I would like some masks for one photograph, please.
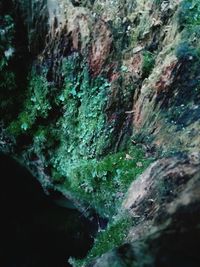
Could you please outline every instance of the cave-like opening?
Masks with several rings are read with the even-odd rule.
[[[10,157],[0,154],[1,181],[0,194],[1,215],[0,240],[1,245],[0,256],[0,266],[9,267],[62,267],[72,266],[67,261],[70,256],[80,258],[85,256],[93,241],[91,230],[93,227],[91,224],[81,213],[74,209],[69,209],[56,205],[49,196],[46,196],[39,182],[22,166]]]

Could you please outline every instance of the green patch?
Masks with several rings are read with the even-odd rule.
[[[16,136],[31,129],[31,128],[34,124],[37,118],[46,118],[51,107],[48,98],[48,93],[49,89],[48,83],[45,77],[45,75],[38,75],[33,71],[31,74],[29,81],[27,96],[25,101],[23,104],[23,111],[19,114],[17,119],[11,123],[9,127],[9,131]]]
[[[190,65],[189,67],[188,65],[188,70],[190,71],[190,75],[189,79],[192,80],[192,79],[197,81],[198,77],[196,73],[195,73],[198,68],[199,70],[200,54],[200,41],[199,43],[200,37],[200,8],[199,1],[197,0],[185,0],[180,3],[180,4],[178,12],[178,17],[179,29],[181,32],[182,40],[176,49],[176,54],[179,60],[181,60]],[[196,76],[196,79],[192,77],[191,78],[191,73],[193,76],[193,72]],[[196,85],[194,82],[193,84],[191,84],[195,89]],[[187,75],[187,70],[186,73]]]
[[[78,56],[74,55],[63,61],[62,71],[65,78],[63,88],[57,96],[56,101],[58,109],[60,109],[63,115],[58,119],[54,127],[54,131],[59,138],[61,144],[56,148],[55,155],[52,160],[54,164],[61,174],[64,165],[65,167],[65,162],[74,161],[81,159],[93,158],[102,154],[105,149],[109,144],[110,137],[112,134],[111,127],[107,127],[105,115],[103,111],[106,105],[108,92],[111,84],[103,77],[98,77],[94,80],[90,78],[87,65],[80,62]]]
[[[200,8],[199,1],[197,0],[185,0],[180,3],[179,12],[179,18],[178,16],[180,26],[185,27],[189,26],[193,26],[200,25]]]
[[[132,148],[128,153],[120,152],[106,156],[100,160],[95,159],[87,160],[79,160],[75,162],[62,161],[62,166],[57,167],[57,172],[60,173],[60,177],[67,177],[63,185],[74,194],[77,198],[91,204],[89,205],[93,208],[103,217],[112,218],[118,211],[126,193],[132,181],[147,168],[152,159],[145,158],[144,151],[140,148]]]
[[[154,0],[154,3],[157,5],[162,5],[160,4],[164,1],[162,0]]]
[[[99,256],[100,256],[108,251],[113,249],[123,244],[127,236],[128,232],[133,224],[132,220],[128,215],[124,215],[119,218],[114,220],[110,223],[109,224],[106,230],[103,230],[99,232],[95,240],[94,245],[84,260],[72,260],[72,261],[74,265],[72,265],[78,267],[80,266],[84,266],[90,262],[90,261]]]
[[[176,51],[176,55],[179,60],[186,60],[186,61],[190,60],[199,59],[199,55],[200,55],[199,51],[187,41],[180,43],[176,48],[175,53]]]
[[[148,51],[144,51],[143,53],[142,68],[142,73],[143,79],[148,77],[153,69],[155,64],[155,58],[154,54]]]
[[[105,110],[108,101],[111,85],[105,77],[100,76],[93,79],[90,77],[87,64],[82,60],[78,54],[74,54],[63,60],[62,66],[59,70],[63,80],[63,85],[53,91],[47,80],[45,71],[39,74],[33,71],[30,76],[27,94],[21,110],[16,120],[11,123],[9,129],[16,136],[26,133],[30,136],[33,143],[26,149],[29,157],[34,156],[41,160],[43,170],[46,168],[51,171],[52,183],[63,189],[67,190],[80,202],[88,203],[89,208],[93,209],[103,217],[109,218],[110,222],[107,230],[100,233],[96,239],[95,245],[88,258],[93,258],[122,243],[126,235],[129,223],[127,218],[114,220],[114,218],[121,208],[122,203],[129,187],[133,180],[144,171],[153,159],[146,158],[143,150],[139,147],[135,147],[131,146],[125,151],[115,153],[111,152],[114,138],[116,138],[115,125],[115,120],[108,122],[106,117]],[[126,99],[131,98],[130,94],[122,96]],[[122,67],[122,72],[127,72],[126,68]],[[127,88],[131,93],[134,88]],[[51,118],[53,112],[58,114]]]

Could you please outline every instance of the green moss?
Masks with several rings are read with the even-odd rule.
[[[194,53],[196,54],[195,48],[199,49],[200,43],[199,45],[200,32],[199,28],[200,22],[200,10],[199,1],[197,0],[185,0],[180,3],[178,13],[178,19],[179,29],[181,32],[182,37],[182,41],[180,45],[179,46],[183,49],[179,49],[185,52],[187,56],[190,53]]]
[[[67,189],[74,193],[76,197],[89,203],[101,216],[110,218],[117,213],[123,200],[128,188],[133,180],[140,174],[141,174],[151,161],[151,159],[145,158],[143,150],[139,148],[135,148],[126,153],[124,152],[120,152],[106,156],[100,160],[95,159],[87,160],[79,160],[74,162],[62,161],[62,165],[57,168],[58,173],[60,173],[60,177],[66,177],[64,185]]]
[[[160,5],[163,1],[164,0],[154,0],[154,2],[156,5]]]
[[[185,0],[180,3],[179,12],[179,17],[178,15],[179,20],[179,23],[181,27],[195,26],[200,25],[200,10],[199,1],[197,0]]]
[[[41,160],[41,167],[44,172],[46,167],[51,171],[52,181],[54,185],[58,185],[63,189],[68,190],[73,197],[88,204],[91,208],[95,210],[103,217],[109,218],[110,224],[107,230],[99,234],[94,247],[89,258],[97,256],[109,249],[122,243],[129,224],[127,219],[112,220],[120,210],[122,202],[131,183],[138,175],[142,173],[152,160],[146,158],[143,150],[139,147],[130,147],[121,152],[113,153],[111,147],[112,141],[115,137],[114,126],[112,122],[108,123],[105,113],[111,85],[105,77],[90,78],[87,63],[83,62],[78,54],[74,54],[63,60],[62,67],[59,71],[63,78],[63,85],[53,91],[46,78],[46,71],[38,74],[33,70],[30,76],[27,94],[21,110],[16,120],[11,123],[9,129],[15,136],[27,133],[31,138],[32,144],[27,148],[28,157],[35,156]],[[50,117],[49,112],[52,107],[52,112],[58,113],[58,116]],[[128,101],[128,98],[131,98],[130,94],[123,96],[124,101]],[[133,88],[127,88],[128,92],[132,92]],[[111,151],[109,155],[107,151]]]
[[[104,253],[122,244],[127,236],[128,231],[132,225],[132,220],[127,216],[125,216],[109,224],[107,229],[105,231],[101,231],[98,235],[95,241],[95,243],[93,247],[88,256],[88,258],[93,258],[103,254]]]
[[[110,218],[116,213],[120,206],[129,185],[148,165],[150,160],[146,159],[143,152],[140,148],[130,149],[128,153],[120,152],[114,154],[106,155],[105,151],[110,145],[113,135],[113,128],[112,124],[108,125],[104,114],[104,110],[107,102],[108,92],[111,86],[106,79],[102,77],[98,77],[92,80],[89,76],[87,65],[82,68],[77,58],[70,58],[63,63],[63,67],[66,72],[64,86],[62,92],[58,95],[57,100],[58,105],[62,106],[63,114],[59,119],[54,130],[59,138],[59,144],[52,155],[51,160],[52,172],[56,183],[64,187],[69,191],[73,193],[75,197],[91,205],[101,216]],[[75,77],[73,74],[76,69],[82,70]]]
[[[154,67],[155,63],[155,57],[153,53],[152,55],[152,53],[148,51],[144,51],[143,54],[142,69],[142,74],[143,78],[147,78],[151,72]]]
[[[90,261],[99,256],[123,244],[127,236],[128,232],[133,224],[132,220],[128,215],[124,215],[114,220],[110,223],[109,224],[106,230],[103,230],[99,232],[95,240],[94,245],[84,260],[73,260],[73,266],[79,267],[80,266],[84,266],[90,262]]]
[[[187,61],[191,59],[197,58],[199,57],[198,52],[196,48],[189,44],[189,42],[184,42],[180,43],[177,47],[175,53],[176,51],[176,55],[179,60],[185,60]]]
[[[63,71],[65,78],[63,88],[57,96],[57,105],[63,114],[57,121],[55,128],[56,133],[59,137],[60,143],[55,152],[55,157],[53,158],[54,164],[62,174],[63,162],[78,160],[85,158],[93,158],[103,153],[107,141],[112,133],[108,131],[106,123],[106,118],[103,111],[107,102],[107,96],[110,85],[106,79],[102,77],[98,77],[92,80],[89,76],[87,64],[83,65],[77,56],[73,55],[63,62]]]
[[[46,118],[51,107],[48,98],[48,87],[49,89],[48,83],[45,77],[45,75],[38,75],[33,71],[30,76],[26,99],[24,103],[23,102],[23,107],[21,113],[19,113],[18,118],[11,123],[8,129],[11,133],[17,136],[18,135],[31,129],[34,124],[35,123],[37,118]]]

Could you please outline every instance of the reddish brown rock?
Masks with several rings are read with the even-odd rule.
[[[162,71],[161,76],[160,76],[158,81],[156,82],[155,87],[157,94],[164,91],[165,92],[170,89],[170,85],[171,85],[173,81],[173,77],[174,79],[177,78],[172,75],[174,74],[172,74],[175,69],[176,68],[177,68],[179,63],[178,63],[176,59],[175,61],[171,62],[170,65],[166,66]]]
[[[91,44],[91,48],[89,58],[89,63],[91,72],[93,76],[96,76],[101,72],[102,68],[106,61],[111,51],[111,46],[113,41],[112,34],[108,27],[107,23],[102,20],[100,20],[94,25],[93,34],[93,40]]]
[[[129,189],[127,197],[123,204],[124,208],[129,210],[130,214],[137,219],[137,224],[138,226],[131,230],[129,238],[132,240],[136,239],[148,233],[152,226],[158,224],[156,223],[164,218],[170,218],[171,214],[177,212],[179,202],[180,205],[189,205],[191,201],[198,202],[199,200],[196,193],[192,195],[196,182],[196,178],[199,182],[200,162],[200,157],[199,153],[194,153],[187,156],[186,155],[170,158],[166,158],[159,160],[154,163],[135,181],[134,181]],[[200,187],[196,189],[199,193]]]

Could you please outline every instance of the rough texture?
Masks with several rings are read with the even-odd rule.
[[[193,154],[188,157],[180,158],[171,158],[158,161],[150,166],[131,186],[127,197],[124,203],[124,208],[128,209],[136,222],[135,227],[131,229],[127,238],[129,243],[125,244],[117,249],[109,252],[87,266],[93,266],[97,267],[110,266],[112,261],[113,266],[194,266],[198,266],[200,259],[197,250],[199,243],[200,232],[199,229],[199,217],[200,205],[199,196],[200,192],[199,173],[199,155]]]
[[[189,195],[185,191],[192,193],[196,183],[193,180],[196,175],[199,174],[200,162],[199,154],[191,154],[190,156],[169,158],[160,160],[152,164],[131,186],[129,190],[128,195],[123,204],[124,208],[129,210],[133,217],[137,219],[138,226],[134,228],[131,237],[131,231],[129,237],[134,240],[136,238],[141,235],[138,231],[146,231],[146,235],[152,227],[152,224],[157,221],[170,219],[171,213],[175,213],[179,203],[184,206],[190,203],[190,201],[196,201],[196,196],[195,191],[193,196]],[[193,188],[191,191],[191,184]],[[144,224],[144,227],[141,225]]]
[[[0,62],[1,93],[2,103],[0,107],[1,120],[0,131],[0,150],[18,158],[39,179],[46,191],[56,188],[73,201],[78,209],[88,216],[95,210],[108,219],[121,215],[120,210],[128,210],[136,225],[131,228],[127,237],[116,241],[117,245],[126,241],[129,245],[110,252],[102,258],[96,260],[92,266],[105,266],[116,257],[116,266],[130,266],[136,257],[136,266],[146,266],[143,262],[139,264],[141,257],[147,253],[146,261],[153,266],[176,266],[183,264],[178,260],[177,265],[170,260],[173,252],[164,255],[158,245],[166,236],[166,246],[173,241],[179,225],[192,237],[199,234],[196,217],[193,222],[191,216],[199,209],[198,191],[199,177],[199,161],[200,99],[199,95],[200,83],[199,69],[200,65],[200,50],[199,35],[200,13],[198,0],[153,0],[89,0],[26,1],[20,0],[1,2],[1,44],[0,51],[2,58]],[[128,187],[140,173],[141,177],[132,184],[125,199]],[[183,230],[180,234],[180,240],[188,240]],[[143,173],[153,159],[158,159]],[[149,237],[149,232],[155,227],[156,231]],[[94,259],[95,254],[89,254],[89,260]],[[190,238],[187,244],[194,244]],[[161,263],[158,259],[161,252]],[[177,253],[182,253],[182,247]]]

